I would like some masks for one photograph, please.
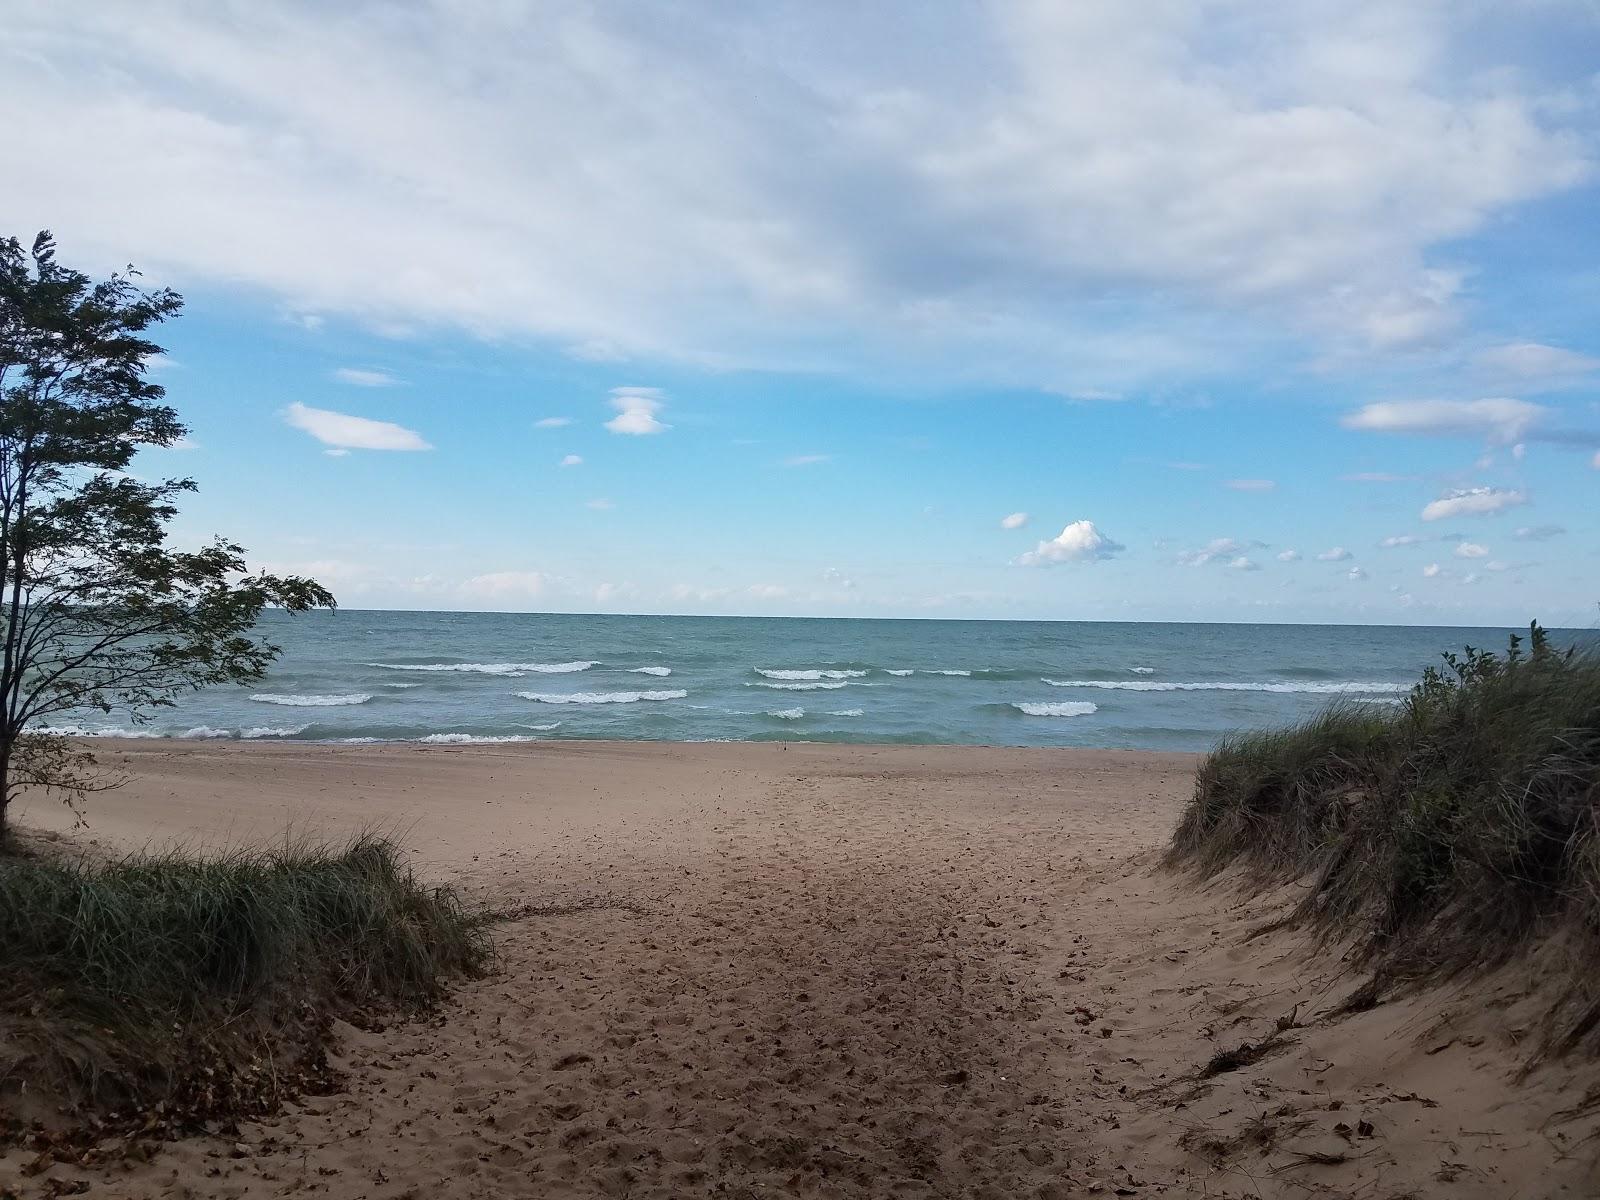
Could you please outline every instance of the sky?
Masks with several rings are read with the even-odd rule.
[[[62,261],[99,275],[130,263],[188,301],[152,369],[192,431],[179,448],[141,452],[135,472],[197,480],[173,533],[187,544],[225,533],[264,568],[314,574],[346,607],[1051,619],[1595,625],[1600,579],[1600,6],[1590,0],[1046,2],[932,4],[384,0],[380,2],[0,0],[0,120],[7,146],[0,235],[54,231]]]

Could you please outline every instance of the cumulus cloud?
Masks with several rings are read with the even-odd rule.
[[[1185,5],[918,5],[889,29],[877,6],[686,5],[668,22],[649,5],[571,5],[554,30],[537,5],[437,3],[406,8],[405,20],[371,21],[342,6],[136,5],[84,0],[8,12],[6,33],[21,48],[0,77],[0,105],[30,117],[12,125],[8,150],[33,168],[7,180],[6,215],[48,214],[105,261],[159,264],[174,278],[238,283],[267,292],[296,313],[549,338],[587,360],[666,354],[709,363],[789,363],[829,340],[857,343],[863,358],[910,335],[976,370],[1050,386],[1070,371],[1080,394],[1126,393],[1129,377],[1176,370],[1214,353],[1235,312],[1324,337],[1386,346],[1427,341],[1453,326],[1461,275],[1435,258],[1523,202],[1567,189],[1584,178],[1587,152],[1513,62],[1483,85],[1452,50],[1502,19],[1493,8],[1371,3],[1259,6],[1210,22]],[[1081,312],[1109,294],[1126,325],[1112,338]],[[1533,15],[1535,43],[1556,17]]]
[[[1079,520],[1066,525],[1057,537],[1039,542],[1035,550],[1022,555],[1018,561],[1021,565],[1036,566],[1080,562],[1092,562],[1111,558],[1126,548],[1102,534],[1091,520]]]
[[[1454,555],[1459,558],[1470,559],[1485,558],[1489,552],[1488,548],[1480,544],[1469,542],[1461,542],[1455,548]]]
[[[1341,422],[1346,428],[1369,431],[1431,435],[1485,437],[1494,443],[1508,445],[1516,442],[1550,413],[1544,406],[1513,398],[1489,398],[1469,401],[1427,400],[1373,403],[1345,416]]]
[[[1029,519],[1029,514],[1025,512],[1014,512],[1002,518],[1000,524],[1003,529],[1012,530],[1021,528],[1026,525]]]
[[[1526,493],[1516,490],[1507,490],[1488,487],[1453,490],[1426,505],[1421,512],[1421,520],[1432,521],[1467,516],[1484,516],[1491,515],[1528,503]]]
[[[283,413],[288,424],[309,434],[326,445],[345,450],[356,449],[390,451],[419,451],[432,449],[431,445],[416,432],[396,424],[310,407],[295,401]]]
[[[1296,550],[1291,548],[1280,552],[1276,555],[1277,561],[1288,563],[1298,561],[1301,557],[1300,553]]]
[[[1225,482],[1224,486],[1232,490],[1248,492],[1266,492],[1274,490],[1277,486],[1275,481],[1263,479],[1233,479]]]
[[[559,416],[552,416],[537,420],[534,424],[535,428],[548,429],[561,428],[569,426],[573,423],[571,417]]]
[[[1368,578],[1368,572],[1358,565],[1350,569],[1346,574],[1347,578],[1352,581],[1361,581]]]
[[[1247,556],[1240,555],[1234,558],[1229,561],[1228,565],[1230,569],[1245,571],[1255,571],[1260,570],[1260,565]]]
[[[1350,560],[1353,556],[1350,551],[1340,545],[1319,553],[1316,557],[1318,561],[1334,562]]]
[[[638,436],[660,434],[672,427],[656,419],[664,404],[664,393],[660,388],[627,386],[612,389],[609,403],[619,414],[606,422],[604,427],[614,433]]]
[[[1439,563],[1430,563],[1422,568],[1422,575],[1426,578],[1435,578],[1440,576],[1443,571]]]
[[[356,386],[372,388],[394,386],[399,380],[387,371],[370,369],[350,368],[338,368],[333,373],[333,377],[341,382]]]
[[[582,465],[584,461],[582,457],[576,454],[568,454],[560,460],[559,466],[564,467],[572,467]]]

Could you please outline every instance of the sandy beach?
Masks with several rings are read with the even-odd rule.
[[[1600,1122],[1587,1064],[1543,1065],[1520,1080],[1533,1010],[1528,971],[1334,1015],[1362,978],[1291,931],[1254,936],[1279,910],[1220,884],[1201,891],[1154,862],[1190,790],[1194,756],[1135,752],[937,747],[620,743],[451,747],[209,744],[130,740],[95,746],[130,782],[95,801],[83,832],[56,803],[26,802],[19,822],[116,850],[225,844],[380,827],[393,832],[422,873],[518,915],[498,929],[498,966],[426,1019],[337,1032],[342,1092],[306,1099],[234,1136],[172,1142],[148,1162],[109,1162],[45,1173],[92,1195],[131,1197],[868,1196],[1074,1197],[1087,1195],[1573,1197],[1600,1192],[1594,1137]],[[15,1151],[0,1159],[0,1194],[53,1195]],[[1258,1060],[1207,1076],[1214,1055],[1277,1035]]]

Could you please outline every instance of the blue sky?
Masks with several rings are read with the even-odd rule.
[[[1593,624],[1600,590],[1600,11],[1590,3],[983,3],[927,6],[518,3],[1,3],[0,101],[15,170],[0,193],[0,230],[54,229],[66,260],[98,272],[130,261],[188,298],[158,375],[193,430],[188,448],[142,455],[139,472],[191,474],[201,486],[176,525],[184,541],[226,532],[266,566],[316,574],[350,607],[1039,618]]]

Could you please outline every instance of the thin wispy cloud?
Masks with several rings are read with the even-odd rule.
[[[783,460],[783,465],[792,468],[804,467],[824,464],[832,461],[832,454],[807,454],[793,455]]]
[[[307,433],[320,442],[337,450],[408,451],[425,451],[433,448],[419,433],[394,423],[310,407],[295,401],[284,412],[284,418],[289,425]]]
[[[564,416],[550,416],[534,421],[534,427],[541,429],[554,429],[567,427],[573,424],[572,418]]]
[[[341,367],[332,372],[334,378],[340,382],[359,387],[375,388],[395,386],[399,381],[395,376],[385,370]]]
[[[1529,503],[1526,494],[1519,490],[1484,487],[1453,490],[1426,505],[1420,515],[1425,522],[1468,516],[1489,516]]]
[[[1277,483],[1273,480],[1245,478],[1241,479],[1232,479],[1225,482],[1224,486],[1229,489],[1244,492],[1269,492],[1277,489]]]

